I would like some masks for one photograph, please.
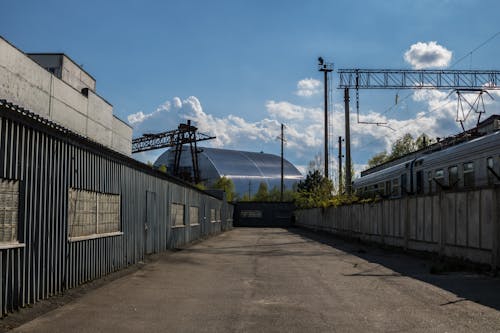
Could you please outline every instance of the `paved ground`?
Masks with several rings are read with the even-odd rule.
[[[67,304],[17,328],[15,332],[487,332],[500,331],[500,279],[465,272],[434,275],[428,273],[432,262],[353,243],[298,229],[248,229],[240,228],[223,234],[178,252],[165,254],[134,272],[98,288]]]

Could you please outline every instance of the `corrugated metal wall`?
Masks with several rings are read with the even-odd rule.
[[[232,227],[232,206],[186,185],[161,175],[126,157],[121,156],[78,137],[48,124],[40,124],[41,120],[29,113],[21,114],[11,106],[0,102],[0,178],[19,181],[19,209],[18,242],[25,245],[11,246],[0,243],[0,271],[2,296],[0,300],[1,315],[32,303],[138,262],[148,253],[158,252],[183,245],[198,238],[217,233]],[[68,240],[68,194],[70,188],[105,193],[119,194],[121,198],[121,235],[76,241]],[[173,201],[199,207],[200,224],[193,226],[171,228],[170,205]],[[211,223],[209,216],[211,208],[221,209],[221,221]],[[189,224],[189,215],[184,220]]]

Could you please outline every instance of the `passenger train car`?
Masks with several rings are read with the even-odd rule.
[[[448,190],[491,186],[496,183],[500,183],[500,130],[492,133],[457,144],[441,150],[424,152],[411,160],[396,164],[361,177],[353,181],[353,188],[358,196],[368,197],[379,196],[386,198],[394,198],[408,195],[429,194],[444,190]]]

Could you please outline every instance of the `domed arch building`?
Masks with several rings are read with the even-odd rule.
[[[224,176],[232,180],[235,186],[235,192],[240,196],[250,193],[252,196],[256,193],[261,182],[266,183],[270,191],[273,187],[280,188],[281,180],[281,160],[280,156],[261,152],[253,152],[202,147],[198,155],[198,162],[200,173],[200,178],[207,184],[212,184],[221,177]],[[293,164],[284,159],[284,184],[286,189],[290,189],[304,177]],[[162,165],[167,166],[167,170],[173,170],[174,165],[175,153],[175,149],[170,149],[158,157],[154,164],[156,168]],[[192,160],[190,151],[188,147],[184,147],[181,156],[180,163],[180,167],[183,172],[188,172],[192,173]]]

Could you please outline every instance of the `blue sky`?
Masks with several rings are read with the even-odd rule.
[[[499,1],[426,1],[108,1],[18,1],[3,2],[0,34],[24,52],[65,52],[97,79],[97,92],[113,104],[115,115],[132,121],[137,135],[145,131],[159,131],[175,128],[178,122],[191,117],[202,130],[220,137],[213,145],[226,148],[279,153],[279,123],[286,123],[289,139],[285,154],[289,160],[304,170],[309,162],[322,150],[322,94],[316,80],[323,79],[317,71],[317,57],[322,56],[339,68],[410,68],[416,67],[403,56],[414,45],[421,43],[429,50],[433,40],[443,63],[429,68],[447,68],[500,30]],[[444,101],[449,92],[416,92],[384,115],[379,115],[394,104],[395,94],[405,97],[409,92],[379,91],[361,93],[361,113],[370,119],[386,119],[397,132],[385,128],[353,124],[353,159],[360,170],[371,155],[388,147],[392,141],[407,131],[414,134],[425,131],[434,136],[449,135],[459,130],[452,117],[456,107],[453,101],[443,108],[424,116],[420,112],[427,112]],[[500,35],[455,65],[454,69],[500,69]],[[332,136],[343,135],[343,97],[336,88],[333,93]],[[489,102],[487,115],[499,112],[498,102]],[[159,152],[137,156],[143,160],[153,160]],[[338,84],[338,75],[333,74],[334,85]],[[336,169],[336,161],[332,161],[332,169]]]

